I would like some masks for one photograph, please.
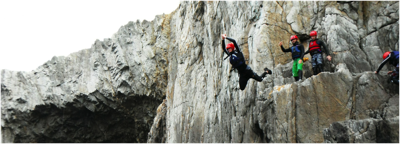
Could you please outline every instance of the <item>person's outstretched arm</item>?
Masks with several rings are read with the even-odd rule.
[[[286,49],[283,47],[283,43],[282,40],[279,44],[279,46],[280,46],[282,51],[285,52],[291,52],[291,50],[290,49]]]
[[[309,53],[309,49],[303,54],[305,55]]]
[[[282,46],[284,45],[281,45],[281,50],[284,52],[291,52],[291,50],[290,49],[286,49]]]
[[[229,53],[226,49],[225,40],[223,38],[221,43],[223,44],[221,45],[224,52],[228,55],[229,55]]]
[[[379,66],[377,71],[375,71],[375,73],[379,73],[379,72],[383,67],[389,60],[391,58],[392,54],[390,53],[387,58],[383,60],[383,61]]]

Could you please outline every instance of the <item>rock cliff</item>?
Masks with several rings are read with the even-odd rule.
[[[288,142],[398,142],[398,134],[399,86],[386,83],[387,77],[383,73],[393,68],[386,66],[379,76],[373,73],[382,60],[382,55],[384,51],[399,50],[399,5],[398,1],[384,2],[319,2],[312,1],[300,2],[262,2],[250,1],[228,2],[224,1],[206,2],[191,2],[183,1],[175,11],[169,14],[157,16],[153,21],[131,22],[122,27],[109,39],[97,40],[91,48],[74,53],[66,57],[55,57],[32,72],[17,72],[5,70],[1,71],[2,123],[2,142]],[[307,50],[310,30],[316,30],[320,39],[326,42],[333,58],[330,62],[326,60],[325,72],[311,77],[311,62],[306,62],[304,66],[304,75],[307,79],[296,83],[291,76],[292,61],[289,53],[282,52],[278,46],[279,41],[283,41],[285,48],[289,46],[289,36],[297,34]],[[263,82],[249,81],[244,92],[239,89],[239,76],[225,57],[221,48],[221,36],[224,33],[235,39],[245,55],[247,63],[255,72],[261,73],[264,67],[272,68],[273,74],[266,77]]]

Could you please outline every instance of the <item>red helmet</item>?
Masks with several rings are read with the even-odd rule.
[[[233,43],[228,43],[226,47],[226,49],[232,48],[233,51],[234,49],[235,48]]]
[[[389,56],[390,52],[388,51],[389,52],[385,52],[383,55],[383,59],[385,59]]]
[[[294,35],[290,37],[290,40],[297,39],[299,38],[295,35]]]
[[[310,34],[310,36],[317,36],[317,32],[315,31],[311,31]]]

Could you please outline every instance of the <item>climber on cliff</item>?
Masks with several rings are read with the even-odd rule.
[[[302,74],[303,74],[302,70],[304,53],[304,46],[299,43],[298,38],[296,35],[294,35],[290,37],[291,43],[294,45],[288,49],[286,49],[282,46],[283,42],[281,41],[279,44],[280,47],[283,52],[291,52],[292,54],[293,63],[292,72],[293,76],[297,82],[302,80]]]
[[[399,84],[399,51],[395,51],[389,52],[390,51],[383,53],[383,61],[379,66],[377,71],[375,71],[375,74],[378,74],[381,69],[382,69],[385,64],[389,62],[389,64],[393,65],[395,67],[394,71],[390,71],[386,74],[391,74],[389,81],[396,84]]]
[[[241,90],[244,90],[246,86],[249,79],[252,78],[259,82],[261,82],[266,75],[267,74],[272,74],[272,71],[267,68],[263,68],[265,72],[261,75],[261,77],[256,74],[245,62],[245,59],[243,54],[237,44],[235,40],[226,36],[226,34],[222,34],[222,48],[225,53],[229,56],[230,56],[230,62],[233,68],[237,69],[239,74],[239,85]],[[227,39],[232,42],[225,45],[225,39]]]
[[[327,57],[328,60],[331,61],[331,57],[329,53],[328,49],[324,42],[318,39],[317,38],[317,32],[315,31],[311,31],[310,34],[312,40],[309,43],[309,50],[308,50],[304,53],[306,54],[310,53],[312,58],[311,62],[312,62],[313,75],[316,75],[324,71],[323,68],[323,59],[321,46],[323,47],[323,51],[326,53]]]

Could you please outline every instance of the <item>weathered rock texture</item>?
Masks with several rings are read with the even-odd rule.
[[[165,51],[168,46],[164,42],[170,40],[163,37],[157,38],[157,36],[167,32],[161,30],[161,25],[166,19],[159,16],[152,23],[144,21],[139,28],[132,22],[122,28],[110,39],[95,42],[91,48],[74,53],[66,57],[55,57],[37,69],[30,72],[17,72],[2,70],[1,76],[2,114],[2,142],[146,142],[148,133],[156,114],[156,110],[166,95],[168,60]]]
[[[396,117],[398,119],[398,104],[391,101],[398,100],[399,86],[386,83],[387,76],[372,74],[382,60],[383,51],[398,50],[399,44],[399,5],[398,1],[386,2],[317,2],[313,1],[299,2],[259,2],[251,1],[229,2],[223,1],[209,2],[201,1],[189,2],[183,1],[175,11],[168,15],[158,16],[151,22],[131,22],[124,26],[110,39],[95,42],[91,49],[81,51],[66,57],[56,57],[32,72],[20,72],[2,71],[2,136],[4,142],[257,142],[356,142],[396,142]],[[306,62],[304,68],[306,80],[295,82],[291,75],[292,60],[289,53],[283,53],[278,46],[279,41],[283,41],[285,48],[289,46],[289,37],[296,33],[307,50],[310,30],[317,30],[319,38],[327,43],[333,59],[324,66],[327,71],[316,76],[311,76],[311,63]],[[223,60],[224,55],[221,49],[221,36],[224,33],[235,39],[244,52],[248,65],[256,72],[261,73],[264,67],[272,68],[273,74],[266,77],[263,82],[249,81],[245,91],[239,91],[238,75],[228,62]],[[352,123],[372,124],[378,132],[356,133],[361,127],[352,125]],[[391,134],[384,139],[380,138],[381,134]],[[386,66],[381,73],[393,69]],[[340,137],[344,141],[339,141],[336,137]],[[383,127],[390,127],[389,131]],[[161,105],[162,99],[166,99]]]

